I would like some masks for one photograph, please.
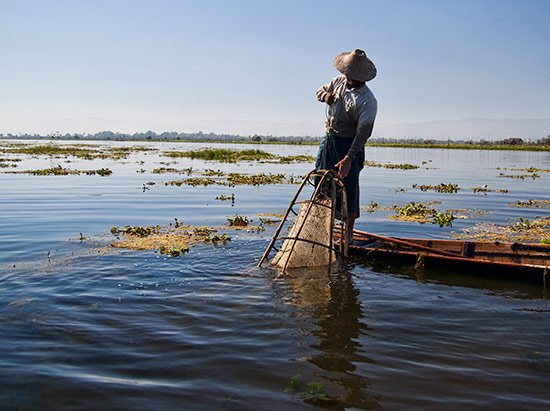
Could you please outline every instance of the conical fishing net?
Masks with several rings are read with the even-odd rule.
[[[290,268],[300,268],[322,266],[330,265],[331,253],[333,262],[336,254],[331,250],[331,234],[332,226],[331,199],[320,194],[315,201],[308,200],[302,203],[297,217],[287,237],[284,241],[280,249],[271,262],[271,264],[283,270]]]

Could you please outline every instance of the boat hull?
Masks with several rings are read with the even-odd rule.
[[[418,268],[457,271],[478,276],[517,280],[519,281],[546,284],[550,270],[550,245],[542,244],[535,244],[446,240],[439,240],[412,238],[387,238],[391,241],[383,241],[377,240],[374,244],[367,241],[365,245],[350,245],[349,250],[350,255],[356,255],[365,256],[372,260],[385,263],[394,262],[407,265],[412,265]],[[367,232],[360,235],[354,235],[354,243],[360,243],[370,239]],[[412,247],[405,247],[392,241],[409,243]]]

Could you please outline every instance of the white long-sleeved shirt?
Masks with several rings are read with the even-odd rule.
[[[331,132],[336,136],[346,138],[353,138],[352,144],[347,154],[352,160],[364,146],[367,140],[371,135],[377,111],[377,101],[372,92],[366,85],[358,88],[348,89],[346,85],[346,78],[343,74],[334,78],[328,83],[320,87],[317,91],[317,99],[322,102],[327,93],[332,93],[337,100],[328,108],[327,131]]]

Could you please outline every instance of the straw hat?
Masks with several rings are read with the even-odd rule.
[[[356,48],[354,51],[342,53],[336,56],[333,62],[334,67],[343,74],[350,79],[358,81],[370,81],[376,76],[377,72],[375,65],[366,55],[364,51]]]

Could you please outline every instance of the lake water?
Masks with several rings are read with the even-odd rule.
[[[176,218],[185,224],[221,226],[237,213],[258,222],[258,213],[283,213],[296,189],[296,185],[177,187],[162,184],[182,177],[177,174],[152,174],[151,170],[173,160],[162,155],[163,151],[194,149],[215,144],[173,143],[140,143],[158,151],[137,152],[122,160],[93,160],[0,154],[3,158],[20,158],[16,168],[0,168],[0,410],[197,409],[252,410],[265,409],[462,409],[546,409],[550,401],[550,307],[545,286],[486,279],[452,273],[419,273],[375,268],[364,259],[351,259],[330,277],[321,269],[281,276],[269,269],[255,267],[274,231],[232,233],[232,240],[224,245],[195,245],[187,255],[171,258],[153,251],[109,250],[111,226],[169,224]],[[550,173],[541,172],[539,178],[513,179],[498,174],[522,174],[512,168],[550,169],[550,153],[367,148],[367,160],[383,163],[407,163],[421,166],[415,170],[367,168],[361,174],[361,204],[400,205],[413,201],[440,201],[436,208],[478,210],[468,218],[455,220],[452,227],[388,220],[389,211],[362,214],[355,227],[386,236],[445,238],[481,222],[500,224],[549,216],[548,208],[512,208],[508,204],[531,199],[550,200]],[[305,175],[312,164],[215,163],[183,158],[168,167]],[[60,166],[76,169],[110,168],[114,173],[107,177],[89,175],[43,176],[3,173]],[[315,154],[316,147],[266,145],[258,148],[280,155]],[[411,187],[415,184],[457,183],[462,189],[457,193],[422,192]],[[484,186],[509,192],[474,193],[472,188]],[[235,193],[235,204],[214,197]],[[133,143],[90,143],[95,145],[128,146]],[[222,147],[252,148],[235,144]]]

